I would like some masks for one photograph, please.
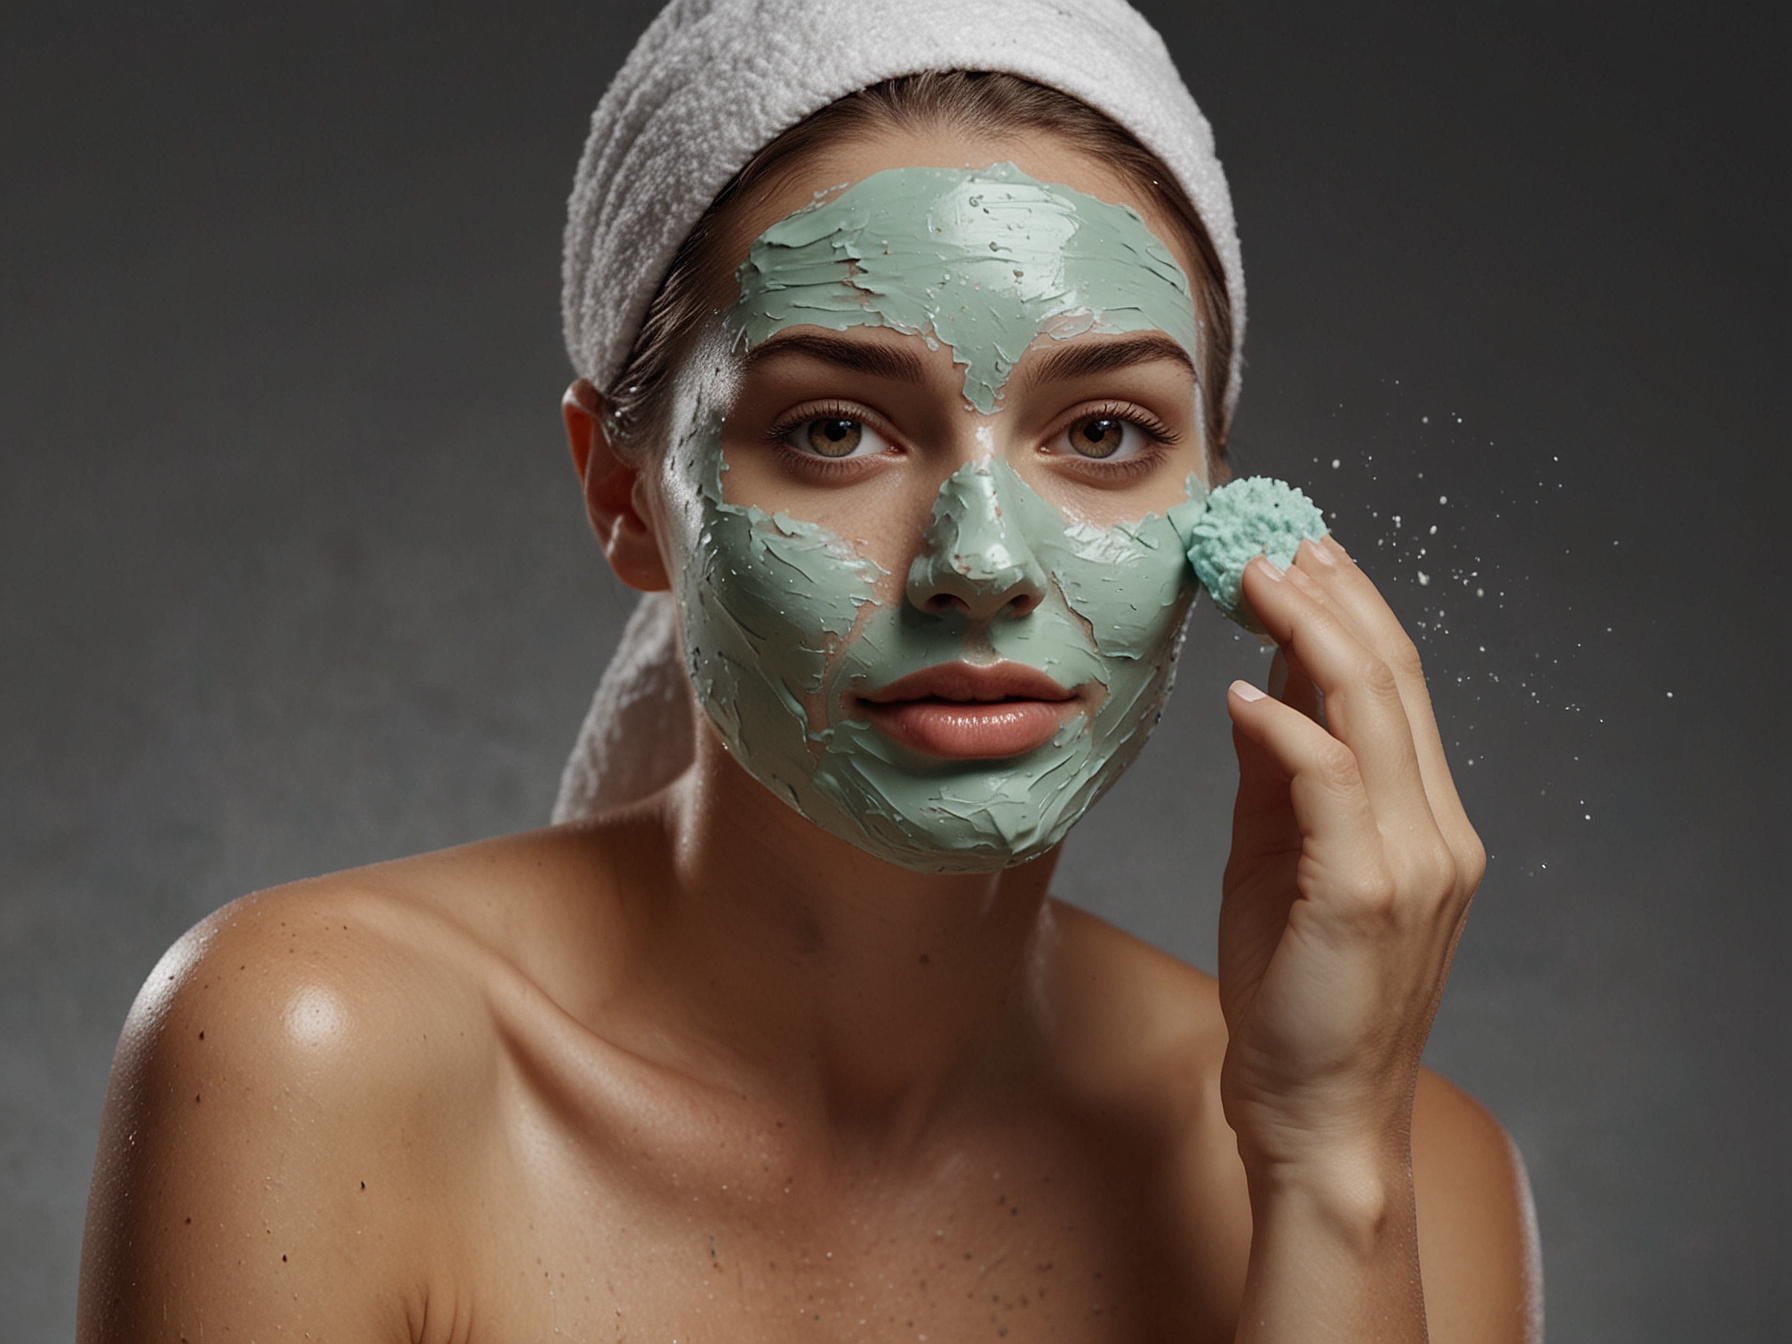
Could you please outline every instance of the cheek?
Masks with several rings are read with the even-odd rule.
[[[1050,467],[1031,465],[1022,475],[1032,489],[1063,516],[1067,529],[1081,525],[1104,532],[1139,528],[1152,516],[1162,516],[1187,502],[1190,486],[1186,483],[1192,478],[1195,488],[1205,493],[1204,472],[1194,467],[1192,456],[1185,462],[1179,453],[1167,466],[1144,474],[1136,484],[1095,488]]]
[[[1052,568],[1053,577],[1068,606],[1087,624],[1092,643],[1103,656],[1122,664],[1151,662],[1173,636],[1194,594],[1193,579],[1185,558],[1175,547],[1175,536],[1166,525],[1162,539],[1150,535],[1159,529],[1140,527],[1150,540],[1142,541],[1134,534],[1126,534],[1117,546],[1093,548]]]
[[[719,489],[698,480],[688,493],[686,547],[677,570],[689,649],[696,670],[700,648],[721,661],[714,673],[722,678],[724,699],[747,695],[749,685],[766,686],[793,718],[813,724],[815,704],[829,664],[860,623],[863,612],[882,603],[885,573],[840,536],[814,523],[725,502]]]
[[[842,485],[835,479],[803,480],[775,460],[772,450],[725,441],[722,451],[725,468],[720,475],[722,502],[731,507],[751,509],[779,519],[793,519],[817,527],[840,541],[854,556],[894,575],[905,572],[925,532],[940,482],[937,473],[925,478],[908,463],[881,465]],[[900,600],[901,585],[879,587],[880,600]]]
[[[1045,558],[1055,589],[1082,626],[1105,667],[1109,689],[1122,703],[1107,706],[1107,713],[1126,713],[1125,703],[1168,681],[1183,624],[1198,589],[1177,527],[1174,508],[1104,529],[1088,524],[1070,524]],[[1175,504],[1189,507],[1187,492],[1201,490],[1193,477]]]

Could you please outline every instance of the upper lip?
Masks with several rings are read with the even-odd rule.
[[[982,666],[955,661],[930,667],[903,677],[875,691],[861,693],[860,699],[876,704],[932,699],[949,702],[992,703],[1008,700],[1031,700],[1059,702],[1073,698],[1073,693],[1036,669],[1008,661]]]

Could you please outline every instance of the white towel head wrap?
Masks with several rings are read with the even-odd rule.
[[[1162,160],[1189,197],[1216,247],[1232,312],[1234,345],[1223,404],[1229,420],[1240,386],[1246,297],[1231,199],[1210,130],[1152,26],[1123,0],[671,0],[638,41],[598,105],[570,198],[563,260],[563,333],[575,371],[601,389],[619,375],[675,252],[722,188],[759,150],[797,122],[849,93],[893,78],[930,71],[979,70],[1013,74],[1072,95],[1110,117]],[[644,598],[600,686],[563,778],[554,820],[577,820],[645,796],[678,775],[690,759],[692,723],[677,666],[676,622],[664,593]]]
[[[1216,247],[1232,311],[1235,347],[1223,403],[1229,416],[1238,396],[1245,314],[1244,278],[1231,201],[1209,125],[1184,86],[1160,38],[1143,17],[1121,0],[672,0],[643,34],[598,105],[571,195],[564,250],[563,313],[566,346],[576,371],[602,389],[619,373],[678,247],[721,189],[758,151],[792,125],[846,94],[892,78],[928,71],[985,70],[1017,75],[1075,96],[1115,120],[1165,163],[1194,204]]]

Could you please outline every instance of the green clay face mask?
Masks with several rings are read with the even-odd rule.
[[[753,243],[738,276],[742,296],[729,318],[738,346],[749,349],[788,326],[875,326],[927,337],[948,346],[965,371],[964,396],[980,413],[992,414],[1012,368],[1036,337],[1163,330],[1195,358],[1198,325],[1187,277],[1136,211],[1028,177],[1009,163],[976,172],[912,168],[878,172],[826,202],[798,212],[770,227]]]
[[[1181,505],[1107,528],[1070,520],[997,457],[968,462],[942,482],[907,575],[892,576],[838,535],[809,521],[725,502],[721,427],[727,401],[726,355],[681,389],[667,478],[673,495],[679,608],[686,656],[698,697],[729,750],[752,775],[816,824],[883,859],[924,872],[990,871],[1038,856],[1053,846],[1138,754],[1168,694],[1184,619],[1196,591],[1186,540],[1207,492],[1192,473]],[[1196,356],[1196,313],[1185,276],[1136,213],[1000,166],[980,171],[890,169],[774,225],[754,243],[721,339],[736,353],[794,325],[889,327],[945,344],[965,371],[965,399],[985,415],[997,410],[1009,372],[1037,337],[1158,329]],[[1081,694],[1081,705],[1035,750],[999,760],[940,759],[904,747],[854,709],[855,699],[917,671],[953,662],[1022,664]],[[936,611],[924,596],[947,585],[994,595],[1024,588],[1039,599],[975,619],[961,602]]]

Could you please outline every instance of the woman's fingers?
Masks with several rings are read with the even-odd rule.
[[[1228,699],[1228,710],[1240,737],[1241,790],[1234,828],[1235,857],[1257,857],[1274,848],[1304,849],[1329,876],[1343,880],[1351,890],[1388,885],[1379,828],[1353,752],[1318,723],[1244,681],[1233,683]],[[1261,817],[1278,815],[1283,799],[1291,809],[1294,828],[1283,835],[1262,826]],[[1242,843],[1257,855],[1236,853]]]
[[[1383,597],[1334,537],[1329,535],[1320,542],[1302,547],[1301,557],[1310,576],[1363,644],[1383,660],[1394,677],[1406,710],[1421,776],[1438,825],[1460,858],[1478,874],[1485,858],[1463,808],[1449,768],[1416,647]]]
[[[1317,722],[1324,724],[1322,698],[1311,678],[1295,658],[1285,648],[1278,646],[1272,659],[1269,677],[1269,691],[1273,696]]]
[[[1264,560],[1249,565],[1244,577],[1249,601],[1268,631],[1310,677],[1323,700],[1328,730],[1353,756],[1375,814],[1383,826],[1395,832],[1433,828],[1435,824],[1413,740],[1413,731],[1396,681],[1389,666],[1359,640],[1319,586],[1297,566],[1282,574]]]
[[[1304,840],[1299,822],[1289,805],[1290,776],[1278,757],[1256,739],[1258,735],[1236,724],[1238,704],[1249,704],[1262,693],[1242,682],[1229,697],[1235,722],[1233,736],[1239,767],[1239,782],[1234,806],[1229,864],[1248,865],[1299,854]]]

